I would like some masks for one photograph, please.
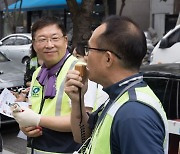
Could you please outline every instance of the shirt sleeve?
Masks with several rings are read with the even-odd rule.
[[[94,106],[94,104],[96,100],[96,95],[97,87],[97,83],[96,83],[92,81],[88,80],[88,87],[87,91],[84,96],[84,101],[85,107],[89,107],[93,108]],[[71,107],[71,100],[69,97],[69,103]]]
[[[136,102],[128,102],[120,108],[115,116],[114,123],[113,121],[113,126],[111,138],[111,147],[113,152],[111,153],[115,154],[117,153],[126,154],[158,154],[164,154],[163,145],[164,138],[165,136],[165,132],[163,123],[158,113],[151,108],[143,104]]]
[[[96,83],[92,81],[88,80],[88,87],[87,91],[84,96],[84,101],[85,107],[92,107],[93,108],[96,101],[97,87],[97,83]]]

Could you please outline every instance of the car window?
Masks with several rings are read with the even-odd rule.
[[[3,45],[14,45],[15,39],[15,37],[9,37],[4,40],[2,42]]]
[[[11,36],[2,41],[3,45],[24,45],[31,44],[31,40],[27,37],[23,36]]]
[[[169,37],[165,38],[162,39],[159,47],[162,48],[168,48],[174,45],[175,43],[180,42],[180,29],[178,29],[172,33]]]
[[[178,42],[180,42],[180,29],[178,29],[170,35],[168,39],[169,46],[171,46]]]
[[[179,103],[180,99],[180,94],[179,90],[180,86],[180,80],[178,79],[172,79],[164,77],[150,77],[145,75],[144,78],[144,79],[161,101],[165,111],[168,119],[179,119],[180,117],[180,107]]]
[[[26,45],[31,43],[30,39],[29,39],[26,37],[17,36],[15,40],[15,43],[13,44],[18,45]]]

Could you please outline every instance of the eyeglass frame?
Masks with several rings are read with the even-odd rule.
[[[55,37],[53,40],[53,37],[49,38],[43,37],[45,38],[40,40],[36,39],[34,39],[32,40],[40,44],[47,44],[49,41],[54,44],[55,43],[59,41],[61,41],[59,40],[65,36],[63,34],[62,36],[58,36],[56,39],[58,40],[55,40]]]
[[[85,56],[88,56],[89,54],[89,50],[96,50],[101,52],[108,51],[112,53],[117,57],[120,59],[122,59],[118,54],[111,50],[99,48],[93,48],[86,46],[84,46]]]

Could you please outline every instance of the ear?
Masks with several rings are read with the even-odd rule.
[[[66,44],[66,49],[68,46],[68,37],[66,36],[64,36],[64,40]]]
[[[65,35],[64,38],[67,42],[68,38],[67,35],[66,37]]]
[[[112,53],[108,51],[105,53],[105,62],[107,66],[111,66],[112,65],[114,61],[114,57]]]

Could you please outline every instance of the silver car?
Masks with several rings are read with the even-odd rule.
[[[13,88],[16,89],[23,86],[24,82],[25,65],[19,63],[13,62],[15,61],[9,60],[1,51],[0,54],[0,94],[1,92],[4,88],[12,89],[13,91]]]
[[[155,47],[152,52],[151,59],[151,63],[149,64],[155,64],[172,63],[180,63],[180,25],[177,25],[174,29],[170,30],[158,43]]]
[[[150,57],[152,52],[154,48],[152,41],[152,39],[149,33],[147,31],[145,32],[144,33],[146,38],[147,48],[147,52],[142,62],[143,65],[148,65],[150,62]]]
[[[4,88],[8,88],[9,90],[16,91],[20,88],[22,88],[24,84],[24,77],[25,69],[25,65],[21,64],[22,63],[17,63],[13,61],[8,59],[1,51],[0,54],[0,94]],[[13,123],[16,121],[13,119],[8,117],[1,114],[0,115],[0,124],[6,124]]]
[[[2,52],[10,59],[17,62],[24,63],[22,64],[26,63],[29,58],[30,54],[30,48],[32,41],[31,34],[29,33],[20,33],[18,34],[11,34],[5,37],[0,40],[0,51]]]

